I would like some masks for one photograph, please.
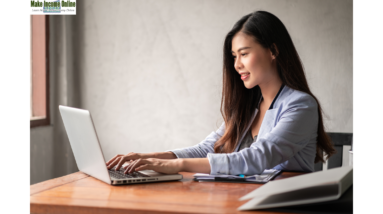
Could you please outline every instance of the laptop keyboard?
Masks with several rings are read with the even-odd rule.
[[[129,174],[124,174],[125,169],[124,169],[121,167],[119,171],[115,171],[115,168],[108,170],[109,174],[111,178],[120,179],[134,178],[151,177],[146,175],[145,175],[138,172],[134,172]]]

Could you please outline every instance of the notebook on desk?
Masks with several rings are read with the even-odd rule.
[[[242,183],[248,183],[263,184],[268,182],[273,179],[279,174],[281,173],[281,170],[271,169],[266,169],[260,174],[247,176],[243,175],[214,175],[198,173],[193,175],[195,181],[206,182],[223,182]]]
[[[114,169],[108,170],[97,135],[90,113],[88,110],[79,109],[60,105],[59,108],[69,140],[79,170],[93,177],[112,185],[130,184],[165,181],[182,179],[182,175],[178,174],[167,175],[150,170],[144,170],[130,174],[123,174],[123,168],[116,172]]]

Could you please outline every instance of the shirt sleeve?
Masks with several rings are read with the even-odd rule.
[[[286,108],[282,109],[283,112],[278,114],[277,122],[274,128],[260,138],[248,148],[242,150],[238,152],[218,154],[208,153],[208,157],[211,167],[211,174],[230,174],[235,175],[242,174],[249,175],[260,174],[266,169],[270,169],[288,160],[305,147],[312,137],[316,136],[318,124],[318,115],[317,104],[314,98],[306,94],[298,97],[288,103]],[[272,109],[271,111],[276,110],[280,109]]]
[[[214,145],[223,135],[225,131],[225,126],[224,121],[217,131],[214,132],[214,131],[209,134],[205,139],[198,144],[194,146],[180,149],[168,150],[169,151],[173,152],[177,157],[178,158],[206,158],[209,152],[210,153],[214,153]]]

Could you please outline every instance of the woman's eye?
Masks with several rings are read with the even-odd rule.
[[[240,55],[244,56],[248,54],[247,53],[243,54]]]

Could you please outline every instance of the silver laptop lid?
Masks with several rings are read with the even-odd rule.
[[[111,184],[111,181],[102,152],[93,122],[89,111],[60,105],[59,108],[64,125],[72,148],[77,165],[79,170],[96,178],[109,184]]]

